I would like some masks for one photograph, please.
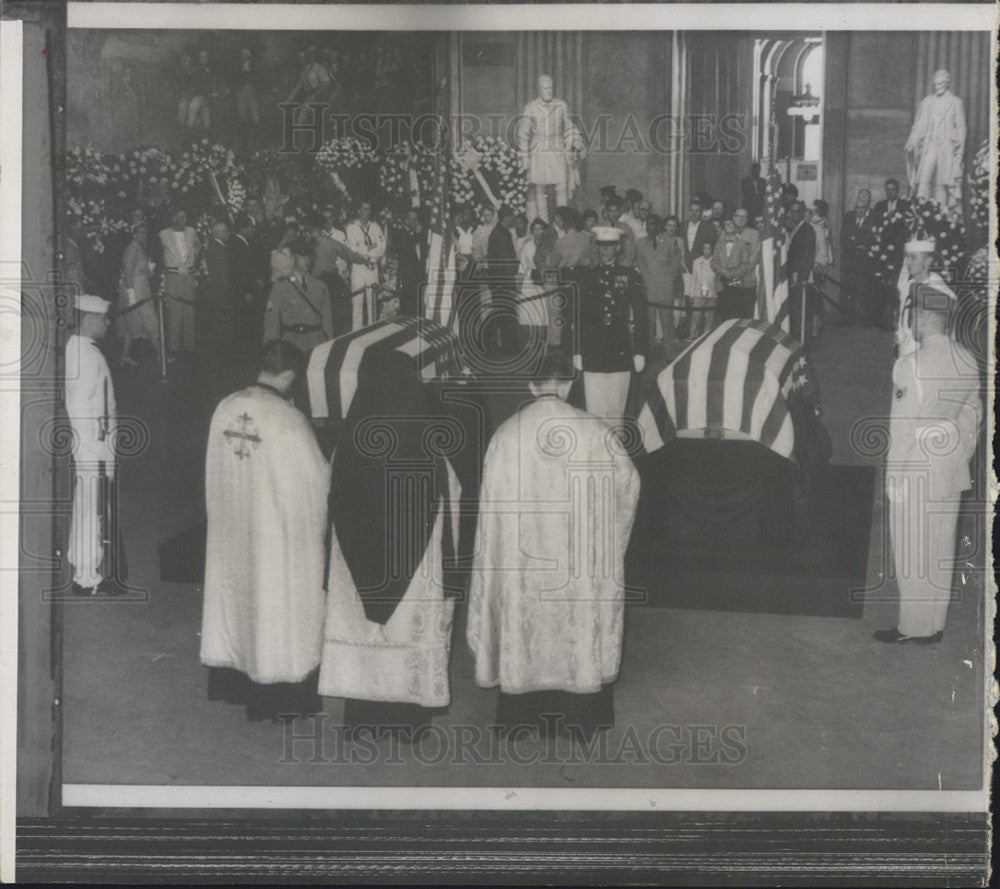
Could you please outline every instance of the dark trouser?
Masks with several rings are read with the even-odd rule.
[[[399,297],[399,314],[416,317],[421,315],[420,299],[421,291],[419,276],[415,275],[399,275],[397,287]]]
[[[844,288],[841,299],[842,305],[853,312],[855,317],[847,315],[848,320],[867,321],[871,319],[877,281],[874,276],[872,268],[866,257],[848,254],[844,258]]]
[[[525,726],[537,730],[541,736],[553,736],[560,733],[582,734],[588,740],[599,730],[614,727],[613,685],[607,684],[595,693],[575,693],[557,690],[538,691],[519,694],[499,693],[496,712],[496,723],[502,731],[510,731],[518,727]]]
[[[326,284],[332,305],[333,325],[333,336],[337,337],[350,332],[352,327],[352,307],[348,283],[337,274],[332,273],[321,276],[321,280]]]
[[[281,716],[306,716],[322,712],[322,702],[317,690],[319,671],[318,667],[300,682],[284,682],[261,684],[252,681],[246,674],[231,668],[209,667],[208,698],[246,706],[247,718],[252,721],[276,720]]]
[[[873,281],[872,291],[873,295],[871,317],[872,323],[887,329],[893,329],[895,322],[895,314],[897,306],[898,294],[896,287],[877,277]],[[898,278],[898,272],[891,277]]]
[[[756,299],[756,290],[752,287],[739,287],[732,285],[724,285],[718,297],[715,316],[716,322],[737,318],[752,318],[754,313],[754,307]]]
[[[483,333],[483,340],[488,349],[495,350],[500,353],[509,353],[516,349],[519,325],[517,313],[517,291],[510,283],[491,284],[481,305],[480,329]]]

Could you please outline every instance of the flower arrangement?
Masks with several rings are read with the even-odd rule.
[[[111,170],[111,187],[108,192],[109,212],[124,219],[129,218],[133,210],[147,201],[152,194],[157,193],[164,197],[169,193],[176,166],[169,155],[156,148],[144,148],[109,158]]]
[[[875,225],[873,232],[874,237],[869,249],[869,257],[875,261],[875,276],[887,284],[896,284],[903,262],[903,245],[907,239],[908,227],[906,215],[897,202],[897,209],[891,214],[886,216]]]
[[[349,201],[362,194],[369,195],[374,194],[374,183],[377,179],[377,157],[373,148],[357,138],[344,137],[331,139],[322,145],[315,155],[315,163],[332,181],[344,198]]]
[[[984,141],[974,158],[971,170],[968,175],[968,204],[970,219],[976,226],[984,230],[988,228],[991,197],[990,185],[991,181],[989,160],[990,156],[988,141]]]
[[[382,156],[379,172],[379,186],[381,194],[381,203],[390,208],[394,217],[412,205],[415,197],[426,207],[437,197],[435,153],[414,146],[408,142],[402,142]]]
[[[235,215],[243,210],[247,199],[247,191],[245,185],[237,176],[233,175],[227,180],[224,192],[226,203],[231,214]]]
[[[404,142],[388,152],[383,156],[379,171],[379,187],[386,201],[390,203],[401,203],[410,199],[411,195],[410,171],[415,166],[410,143]]]
[[[913,238],[932,239],[936,242],[936,256],[943,268],[956,269],[963,263],[967,254],[965,227],[961,220],[953,218],[940,204],[932,200],[916,199],[911,202],[905,222]]]
[[[178,158],[173,173],[172,186],[175,191],[186,197],[196,197],[206,189],[211,189],[208,177],[213,173],[220,185],[238,172],[233,151],[218,143],[209,143],[206,138],[194,144]]]
[[[112,179],[112,165],[109,161],[109,156],[88,147],[83,149],[79,148],[71,148],[64,154],[63,171],[67,185],[71,193],[80,194],[89,189],[104,189]]]
[[[964,279],[966,283],[979,285],[980,284],[986,284],[989,278],[989,263],[987,247],[984,245],[975,252],[970,259],[966,267]],[[982,288],[984,294],[987,288]]]
[[[359,169],[375,163],[377,158],[374,149],[359,139],[346,137],[331,139],[322,145],[316,155],[316,163],[329,171],[339,171],[349,169]]]
[[[70,225],[82,232],[89,246],[98,254],[103,254],[105,250],[105,238],[113,234],[128,230],[129,224],[127,220],[114,217],[109,213],[105,201],[98,199],[71,197],[67,201],[66,213]]]
[[[453,204],[472,204],[477,210],[485,206],[507,205],[519,212],[525,210],[528,193],[528,180],[526,171],[521,168],[516,151],[504,141],[496,138],[477,137],[469,142],[464,142],[454,153],[451,195]]]
[[[293,158],[277,149],[269,148],[255,151],[241,161],[242,178],[254,193],[262,193],[268,180],[276,181],[280,187],[288,193],[301,178],[300,171]]]
[[[909,239],[930,239],[936,242],[936,263],[943,269],[955,270],[961,267],[967,255],[966,230],[961,220],[953,217],[937,202],[929,199],[913,198],[905,211],[898,210],[881,221],[874,230],[874,238],[869,250],[869,257],[875,262],[875,273],[884,283],[895,284],[902,266],[905,241]]]

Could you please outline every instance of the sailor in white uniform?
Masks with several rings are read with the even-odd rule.
[[[875,632],[874,638],[883,643],[929,645],[942,640],[951,594],[957,530],[962,492],[971,488],[970,460],[975,452],[982,413],[979,372],[974,358],[948,332],[957,297],[929,270],[935,253],[932,240],[907,243],[906,262],[911,282],[902,320],[911,335],[894,366],[889,449],[886,466],[886,486],[895,573],[901,598],[897,628]]]
[[[68,338],[65,350],[65,405],[73,434],[74,479],[73,502],[68,559],[73,569],[73,593],[79,596],[112,595],[120,593],[117,559],[119,548],[114,518],[116,505],[114,494],[116,413],[114,388],[107,362],[97,344],[107,333],[109,302],[96,296],[80,295],[76,299],[78,321],[75,333]]]

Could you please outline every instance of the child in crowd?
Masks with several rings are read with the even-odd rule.
[[[689,326],[689,340],[695,339],[711,328],[713,312],[708,307],[714,305],[717,297],[717,287],[715,274],[711,266],[713,254],[713,244],[706,240],[702,245],[702,255],[694,260],[692,267],[692,305],[694,309]]]

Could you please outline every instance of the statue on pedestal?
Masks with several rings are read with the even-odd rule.
[[[912,193],[919,197],[934,200],[954,214],[961,212],[961,185],[966,135],[966,125],[962,100],[950,91],[951,78],[948,71],[940,69],[933,76],[932,93],[922,100],[905,147],[908,175]]]
[[[547,192],[553,187],[556,207],[565,205],[580,182],[575,153],[582,151],[583,145],[580,133],[570,119],[568,105],[564,100],[554,97],[552,77],[544,74],[538,78],[538,97],[527,103],[517,125],[517,144],[521,165],[529,173],[528,219],[539,217],[547,221],[550,217]]]

